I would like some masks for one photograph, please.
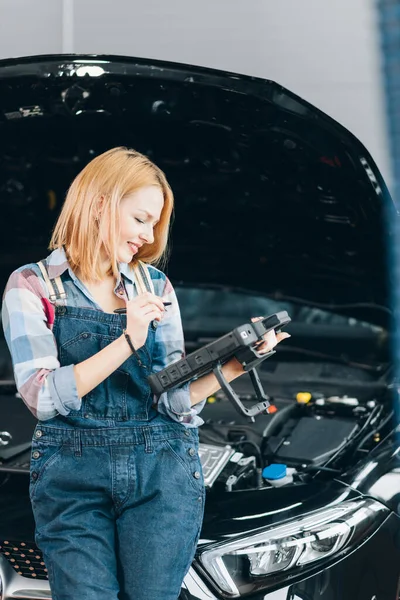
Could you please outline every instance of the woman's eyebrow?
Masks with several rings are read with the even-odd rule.
[[[150,213],[146,210],[142,209],[138,209],[138,211],[139,211],[146,214],[148,217],[154,220],[155,220],[155,217]],[[160,220],[156,220],[157,224],[159,221]]]

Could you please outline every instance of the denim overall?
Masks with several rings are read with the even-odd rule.
[[[202,522],[204,501],[204,485],[198,451],[198,433],[158,413],[152,405],[152,397],[147,381],[151,368],[155,329],[150,324],[146,344],[138,351],[141,365],[134,355],[83,398],[81,410],[37,424],[33,437],[31,467],[30,494],[36,525],[36,542],[43,553],[54,600],[177,600],[182,581],[193,559]],[[120,336],[127,316],[107,313],[95,309],[66,306],[58,295],[55,305],[54,333],[61,366],[79,363],[92,356]]]

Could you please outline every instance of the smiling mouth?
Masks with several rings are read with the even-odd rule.
[[[135,253],[140,249],[141,245],[137,245],[131,242],[127,242],[132,251]]]

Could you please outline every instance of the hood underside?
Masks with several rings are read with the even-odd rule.
[[[378,169],[363,145],[348,131],[320,111],[274,82],[202,68],[126,57],[65,55],[32,57],[0,61],[0,133],[1,285],[14,268],[43,257],[68,186],[76,174],[96,155],[112,147],[126,145],[145,153],[165,171],[176,197],[176,215],[172,230],[172,253],[167,273],[175,283],[220,284],[278,296],[299,297],[316,302],[340,305],[352,303],[388,304],[385,212],[387,222],[397,214]],[[379,310],[371,320],[383,320]]]

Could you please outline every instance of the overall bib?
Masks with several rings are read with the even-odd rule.
[[[37,424],[33,438],[31,463],[30,494],[36,526],[36,543],[43,553],[54,600],[177,600],[182,581],[193,559],[202,523],[205,491],[198,451],[198,432],[157,413],[146,377],[151,371],[155,329],[151,323],[145,345],[99,385],[82,398],[82,409]],[[56,291],[55,321],[53,329],[61,366],[79,363],[90,357],[121,336],[126,323],[126,315],[111,314],[89,308],[67,307],[64,289]]]

